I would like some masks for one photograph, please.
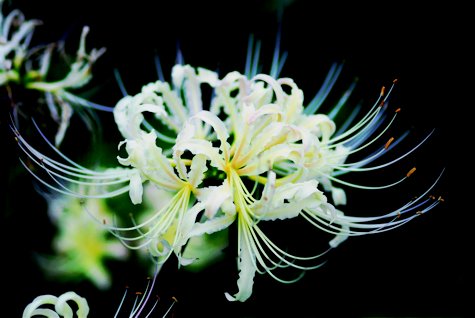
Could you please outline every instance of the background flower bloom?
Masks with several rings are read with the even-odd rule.
[[[92,122],[97,119],[91,109],[106,111],[111,111],[112,108],[91,102],[81,96],[77,91],[87,85],[92,80],[92,66],[101,55],[105,52],[105,48],[86,50],[86,37],[89,32],[89,26],[83,27],[80,37],[79,44],[74,61],[70,64],[68,55],[64,51],[64,43],[54,43],[34,45],[32,40],[36,27],[43,23],[37,19],[26,20],[24,13],[18,9],[14,9],[5,16],[0,12],[0,87],[5,86],[9,92],[14,116],[18,124],[18,113],[27,116],[26,109],[18,110],[22,105],[22,100],[29,100],[22,94],[30,92],[34,97],[34,92],[40,92],[43,96],[38,98],[35,104],[48,108],[51,117],[58,126],[54,141],[56,146],[60,145],[64,137],[72,115],[75,109],[86,124],[92,130]],[[0,10],[4,8],[4,1],[0,0]],[[35,115],[40,114],[41,111],[36,110]],[[66,69],[66,74],[61,74]]]
[[[56,225],[58,232],[52,242],[54,255],[39,255],[38,261],[48,275],[65,280],[77,280],[88,279],[98,288],[103,290],[111,287],[111,276],[105,262],[109,260],[119,260],[123,261],[129,256],[128,250],[99,224],[95,223],[90,214],[103,219],[111,219],[113,215],[105,201],[81,199],[69,196],[55,194],[45,195],[48,201],[48,213],[52,223]]]

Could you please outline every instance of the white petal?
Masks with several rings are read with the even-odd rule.
[[[341,232],[334,237],[329,243],[329,245],[333,248],[335,248],[340,244],[346,240],[349,236],[347,233],[349,232],[349,226],[344,224],[340,226],[342,226]],[[342,211],[338,210],[335,209],[336,217],[340,217],[344,216],[344,213]]]
[[[129,195],[131,200],[133,204],[140,204],[142,201],[143,190],[142,181],[141,177],[139,172],[138,171],[135,173],[131,174],[130,179],[130,186]]]
[[[225,229],[229,227],[234,221],[236,217],[236,214],[226,214],[223,216],[215,217],[202,223],[195,223],[189,234],[191,238],[192,237],[199,236],[205,234],[211,234]]]
[[[193,157],[188,178],[189,183],[194,187],[196,188],[200,185],[204,178],[204,174],[208,169],[206,165],[206,158],[204,155],[198,154]]]
[[[332,199],[335,205],[345,205],[347,202],[346,195],[345,191],[341,188],[336,187],[332,187],[331,193],[332,195]]]
[[[254,281],[253,282],[256,271],[255,262],[255,256],[250,254],[250,249],[242,235],[240,243],[241,248],[239,252],[238,261],[239,278],[237,282],[238,287],[239,291],[232,296],[228,293],[225,293],[226,298],[230,301],[239,301],[243,302],[247,300],[251,295]]]
[[[232,193],[229,184],[226,179],[221,186],[212,186],[200,189],[197,195],[199,200],[205,205],[205,216],[209,219],[213,218],[217,211],[222,206],[225,201],[229,201],[232,205]]]

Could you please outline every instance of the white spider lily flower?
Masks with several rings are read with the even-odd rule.
[[[275,175],[272,171],[272,162],[287,158],[289,154],[296,152],[298,157],[297,138],[288,135],[285,124],[278,126],[283,132],[276,132],[277,138],[270,137],[260,132],[256,134],[261,136],[257,143],[249,144],[257,139],[249,138],[244,134],[239,136],[236,132],[236,143],[241,142],[240,146],[246,150],[242,156],[249,159],[252,166],[253,156],[246,156],[247,152],[261,153],[267,158],[265,167],[272,177],[272,181],[266,182],[262,194],[262,198],[258,201],[249,190],[243,180],[249,174],[254,176],[258,174],[246,167],[247,162],[240,157],[239,147],[232,148],[227,141],[229,136],[224,123],[213,113],[206,111],[201,111],[189,119],[182,131],[178,136],[174,148],[174,154],[180,154],[187,150],[196,155],[207,156],[211,166],[225,173],[226,178],[222,186],[215,189],[224,192],[215,197],[232,198],[233,206],[232,213],[225,213],[217,219],[212,218],[216,215],[217,207],[224,207],[224,201],[220,202],[214,199],[214,208],[212,213],[205,213],[209,219],[197,224],[191,234],[200,235],[205,228],[207,234],[222,230],[223,226],[227,226],[237,218],[238,236],[238,269],[240,273],[238,284],[239,292],[232,296],[226,292],[226,297],[230,300],[244,301],[251,295],[254,275],[256,271],[269,274],[276,279],[282,282],[292,282],[296,280],[285,280],[275,275],[272,270],[290,266],[302,270],[320,267],[322,263],[304,266],[295,261],[310,261],[319,258],[323,253],[307,257],[292,255],[273,243],[260,228],[258,222],[266,220],[283,219],[297,217],[303,209],[327,209],[326,199],[322,192],[317,189],[318,181],[314,181],[300,184],[292,183],[283,184],[275,189]],[[273,116],[278,112],[270,109],[255,115],[257,111],[250,112],[251,116],[243,116],[246,120],[247,127],[242,130],[253,132],[257,129],[263,129],[263,123],[256,119],[262,116]],[[218,148],[209,141],[201,139],[195,127],[201,127],[200,121],[212,127],[220,144]],[[270,151],[261,145],[272,144],[271,149],[279,148],[279,151]],[[253,149],[257,144],[259,149]],[[292,204],[297,200],[299,204]]]
[[[58,81],[52,82],[36,81],[28,83],[26,87],[31,89],[35,89],[46,92],[51,92],[57,95],[62,95],[69,96],[65,91],[67,90],[81,87],[87,84],[91,80],[92,76],[91,69],[94,62],[105,52],[105,48],[97,49],[92,49],[88,54],[86,51],[86,37],[90,30],[89,26],[84,26],[81,33],[78,49],[76,55],[76,60],[70,65],[70,69],[64,78]],[[42,65],[44,74],[44,68],[46,68],[46,72],[50,66],[50,61],[48,57],[45,61],[41,61],[47,65]]]
[[[24,164],[44,185],[61,192],[81,196],[62,185],[61,180],[98,187],[105,190],[92,195],[97,198],[109,198],[128,192],[132,203],[142,204],[145,184],[149,184],[169,193],[170,198],[144,220],[132,218],[133,226],[125,227],[107,223],[103,225],[131,249],[148,249],[160,265],[172,254],[176,255],[180,265],[188,265],[200,258],[199,249],[192,247],[186,253],[187,243],[194,239],[227,231],[233,225],[237,230],[237,245],[238,291],[234,294],[224,293],[229,301],[246,301],[251,295],[256,273],[267,274],[282,283],[296,282],[302,275],[290,279],[279,274],[282,268],[296,269],[300,273],[324,265],[321,257],[351,236],[379,233],[396,228],[437,206],[443,200],[430,195],[442,174],[416,198],[391,211],[375,216],[350,215],[336,206],[345,205],[349,197],[348,188],[375,190],[397,186],[413,174],[415,167],[399,180],[376,186],[362,185],[343,180],[346,173],[380,170],[398,162],[416,150],[430,137],[431,133],[405,153],[396,158],[373,164],[387,153],[408,134],[387,140],[385,136],[399,113],[397,108],[392,116],[387,115],[389,97],[395,82],[387,92],[384,88],[369,111],[354,123],[359,107],[355,109],[340,127],[334,119],[346,105],[355,83],[351,84],[328,114],[317,113],[333,86],[341,70],[341,66],[333,65],[320,90],[306,106],[303,91],[290,78],[278,78],[282,61],[276,53],[270,76],[257,71],[257,57],[254,51],[254,60],[248,58],[245,74],[231,72],[220,78],[217,73],[201,68],[195,69],[189,65],[177,65],[172,70],[172,86],[161,80],[144,86],[138,95],[121,98],[114,111],[114,119],[124,139],[118,147],[124,146],[127,156],[117,158],[122,166],[97,173],[78,165],[61,154],[67,165],[45,156],[29,145],[14,128],[20,147],[37,167],[45,171],[49,181],[45,181]],[[323,251],[298,256],[273,242],[263,226],[266,221],[285,221],[299,217],[331,238]],[[203,83],[213,89],[209,105],[205,104],[201,89]],[[352,158],[367,151],[369,155],[357,160]],[[375,145],[380,147],[374,152],[370,151]]]
[[[51,64],[53,57],[53,51],[56,46],[62,49],[61,45],[53,43],[37,46],[30,46],[35,28],[42,23],[37,19],[26,20],[24,15],[20,10],[14,9],[6,17],[0,11],[0,86],[8,86],[15,100],[17,100],[14,87],[19,85],[30,91],[37,91],[44,95],[44,101],[39,99],[38,104],[45,104],[49,111],[51,117],[58,125],[55,142],[58,147],[64,138],[72,115],[75,109],[86,124],[92,129],[92,121],[97,120],[91,110],[112,111],[112,108],[94,103],[87,100],[74,91],[85,87],[92,80],[92,66],[105,51],[105,48],[86,50],[86,37],[89,32],[89,26],[83,27],[79,42],[79,47],[76,53],[75,61],[71,63],[65,59],[62,63],[68,71],[62,79],[50,81],[47,76],[61,68]],[[21,103],[14,102],[15,107],[18,108]],[[14,112],[15,118],[19,112],[16,108]],[[3,6],[3,0],[0,0],[0,10]]]
[[[44,93],[46,97],[46,102],[52,118],[59,124],[59,128],[55,137],[55,144],[60,145],[63,140],[73,112],[73,106],[79,106],[106,111],[112,111],[112,108],[93,103],[71,92],[83,87],[91,81],[92,77],[92,66],[101,55],[105,52],[105,48],[97,49],[92,49],[88,54],[86,50],[86,37],[90,30],[88,26],[83,27],[75,60],[69,67],[69,71],[62,79],[52,82],[45,81],[46,75],[51,67],[52,47],[46,47],[40,61],[39,70],[31,69],[31,64],[29,64],[27,76],[31,79],[25,85],[26,89],[36,90]],[[88,123],[87,114],[80,113],[83,119]]]

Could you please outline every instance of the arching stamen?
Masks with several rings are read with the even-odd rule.
[[[122,94],[123,97],[128,96],[128,94],[118,69],[114,68],[116,69],[113,70],[116,81]]]

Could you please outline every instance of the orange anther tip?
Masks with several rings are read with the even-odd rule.
[[[385,92],[385,86],[382,86],[381,90],[380,95],[383,96]]]
[[[413,167],[406,175],[406,177],[408,177],[412,175],[416,170],[416,167]]]
[[[384,147],[386,149],[388,149],[391,143],[393,142],[394,138],[395,137],[391,137],[386,143]]]
[[[135,292],[136,295],[142,295],[142,292]]]
[[[399,81],[398,80],[397,78],[393,80],[393,84],[395,84]]]
[[[397,108],[395,111],[395,113],[399,113],[401,110],[401,108]]]

